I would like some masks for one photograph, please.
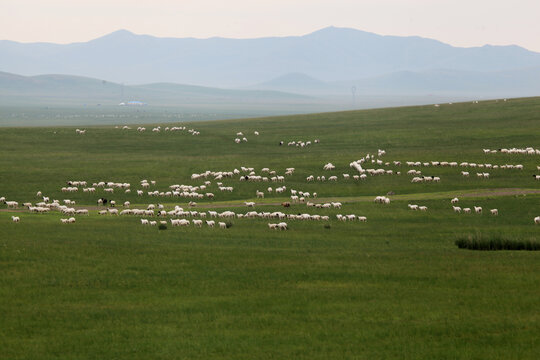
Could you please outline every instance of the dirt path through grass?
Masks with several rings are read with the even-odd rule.
[[[540,194],[540,189],[506,188],[500,188],[498,189],[486,189],[462,190],[446,192],[388,195],[393,200],[401,201],[416,200],[433,200],[457,197],[477,198],[488,197],[515,196],[533,194]],[[283,198],[278,202],[274,201],[270,202],[258,202],[254,199],[238,200],[231,202],[203,203],[196,205],[193,209],[201,208],[204,209],[246,207],[243,201],[255,201],[257,206],[278,206],[285,202],[290,202],[288,198]],[[317,203],[334,202],[351,203],[372,201],[375,195],[354,197],[333,197],[310,199],[305,200]],[[76,209],[100,210],[108,208],[103,206],[93,206],[75,205]],[[23,212],[27,210],[23,208],[17,209],[0,209],[0,212]],[[131,207],[137,208],[138,204],[132,204]],[[124,208],[120,205],[119,208]]]

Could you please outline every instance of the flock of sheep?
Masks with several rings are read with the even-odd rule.
[[[220,170],[216,171],[209,170],[191,175],[191,180],[205,182],[197,185],[172,184],[167,191],[149,190],[151,186],[156,186],[156,180],[142,180],[139,186],[143,189],[137,190],[137,196],[182,197],[192,199],[215,198],[216,194],[208,190],[215,185],[220,192],[234,192],[234,186],[224,186],[223,181],[236,178],[241,182],[245,181],[282,183],[286,181],[286,177],[294,174],[295,168],[286,168],[283,176],[274,171],[263,167],[258,175],[253,167],[242,167],[229,171]],[[98,206],[107,206],[108,201],[108,208],[98,210],[98,215],[113,215],[122,216],[129,215],[151,217],[157,216],[162,218],[169,217],[171,226],[189,226],[202,227],[205,222],[208,227],[216,226],[215,220],[204,220],[213,217],[236,218],[250,218],[329,221],[329,216],[314,214],[287,214],[280,212],[262,212],[250,211],[246,213],[236,213],[228,211],[219,214],[215,211],[201,212],[191,210],[187,211],[177,205],[172,210],[166,211],[163,205],[150,204],[144,209],[131,209],[129,200],[122,203],[123,210],[116,209],[116,200],[107,200],[102,197],[97,200]],[[407,161],[403,163],[410,168],[405,174],[413,176],[411,182],[441,182],[440,176],[424,176],[419,168],[442,167],[484,169],[508,169],[523,170],[523,165],[463,162],[431,161]],[[384,162],[382,158],[386,151],[379,149],[376,154],[367,154],[363,157],[350,163],[349,166],[356,174],[342,173],[343,180],[365,180],[368,176],[391,175],[401,175],[401,171],[383,168],[392,165],[401,167],[402,161]],[[40,191],[35,195],[41,200],[33,204],[29,202],[22,204],[29,212],[42,213],[57,211],[65,215],[89,215],[89,209],[75,208],[75,201],[63,198],[63,204],[58,200],[51,200]],[[62,193],[77,193],[80,187],[83,192],[95,193],[99,190],[110,196],[114,196],[116,190],[131,193],[131,184],[124,182],[98,181],[89,186],[87,181],[77,180],[70,180],[65,187],[61,188]],[[284,185],[274,187],[270,186],[266,190],[267,194],[282,194],[289,190],[292,203],[305,203],[307,207],[324,209],[333,208],[341,209],[341,202],[325,202],[317,203],[308,200],[317,198],[317,194],[288,188]],[[498,152],[515,154],[538,155],[540,150],[531,147],[493,150],[483,149],[484,154]],[[353,214],[343,215],[337,213],[336,220],[367,222],[367,217]],[[309,175],[305,181],[338,181],[338,176]],[[457,206],[458,198],[451,199],[453,212],[472,213],[472,209]],[[269,229],[288,229],[287,222],[268,223]],[[6,204],[9,209],[15,209],[19,206],[18,202],[0,197],[0,201]],[[374,203],[388,204],[392,201],[386,196],[376,196]],[[415,204],[407,204],[410,210],[427,211],[428,207]],[[139,220],[142,225],[157,225],[158,221],[144,218]],[[289,146],[309,146],[311,141],[288,142]],[[327,162],[322,168],[323,172],[335,170],[336,166]],[[490,172],[477,172],[477,177],[490,180]],[[238,132],[235,142],[247,142],[242,132]],[[183,131],[185,127],[166,127],[163,131]],[[60,219],[61,223],[72,223],[76,221],[74,217]],[[253,201],[247,201],[243,204],[250,209],[258,205]],[[256,190],[256,198],[265,198],[265,192]],[[474,213],[482,214],[482,207],[474,206]],[[12,221],[18,224],[21,220],[20,216],[12,216]],[[490,215],[499,215],[498,209],[490,209]],[[218,222],[218,228],[227,228],[226,222]],[[540,216],[534,218],[534,224],[540,224]],[[461,176],[468,177],[469,171],[461,171]],[[85,134],[86,130],[77,129],[76,134]],[[162,130],[159,125],[151,131],[158,132]],[[188,205],[192,207],[198,205],[191,200]],[[168,224],[166,220],[159,220],[160,225]],[[123,126],[122,130],[130,130],[130,126]],[[143,132],[146,128],[140,127],[136,131]],[[197,131],[190,129],[190,133],[198,135]],[[282,206],[289,207],[291,203],[287,202]],[[536,180],[540,180],[540,175],[534,175]],[[255,137],[260,134],[255,130]],[[374,165],[379,168],[370,168]]]

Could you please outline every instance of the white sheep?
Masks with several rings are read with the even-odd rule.
[[[534,218],[534,223],[536,224],[540,224],[540,216],[538,216]]]
[[[16,223],[20,222],[20,217],[16,216],[11,216],[13,222]]]
[[[18,208],[18,202],[14,201],[5,201],[5,205],[6,204],[8,208]]]
[[[226,223],[222,222],[218,222],[219,228],[222,229],[226,229],[227,227]]]
[[[491,216],[492,215],[497,216],[498,214],[498,209],[490,209]]]

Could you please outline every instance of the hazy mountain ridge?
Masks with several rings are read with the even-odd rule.
[[[488,72],[439,69],[420,71],[399,71],[378,76],[348,81],[326,82],[298,73],[284,75],[271,80],[251,86],[250,89],[271,90],[314,95],[312,96],[339,95],[347,95],[352,94],[353,87],[356,94],[361,95],[425,95],[429,94],[479,96],[477,97],[502,96],[507,97],[532,96],[540,93],[540,67],[522,69]]]
[[[488,46],[469,48],[454,47],[435,40],[418,37],[383,36],[359,30],[329,27],[303,36],[273,37],[253,39],[228,39],[216,37],[205,39],[183,38],[160,38],[147,35],[137,35],[123,29],[87,42],[63,45],[44,43],[23,44],[10,41],[0,41],[0,70],[25,75],[59,73],[92,77],[122,83],[152,83],[159,82],[196,84],[221,87],[244,87],[260,83],[291,73],[302,73],[325,82],[348,81],[406,71],[418,72],[439,69],[479,72],[491,72],[540,67],[540,54],[515,46]]]
[[[268,90],[249,90],[223,89],[189,85],[165,83],[158,83],[128,86],[112,82],[85,77],[66,75],[41,75],[28,77],[4,72],[0,72],[0,94],[6,100],[15,99],[19,102],[42,102],[46,100],[67,101],[82,103],[99,102],[116,105],[122,101],[135,100],[156,104],[180,104],[186,102],[218,102],[229,101],[242,102],[246,101],[265,102],[274,102],[301,101],[310,100],[307,96]]]

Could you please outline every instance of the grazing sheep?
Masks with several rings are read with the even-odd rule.
[[[408,204],[409,209],[412,210],[416,210],[414,211],[418,210],[419,206],[415,204]]]
[[[461,209],[462,211],[461,207],[456,206],[452,206],[452,207],[455,213],[456,212],[461,213]]]
[[[427,209],[427,206],[420,206],[417,208],[421,211],[427,211],[428,207]]]
[[[498,214],[498,209],[490,209],[491,216],[492,215],[497,216]]]
[[[227,227],[226,223],[222,222],[218,222],[218,225],[220,229],[226,229]]]
[[[475,212],[481,214],[482,212],[482,207],[480,207],[474,206],[474,208]]]
[[[463,208],[463,212],[466,213],[471,213],[471,209],[469,208]]]
[[[20,222],[20,217],[16,216],[11,216],[13,222],[16,223]]]
[[[451,199],[451,204],[455,204],[459,202],[459,200],[456,196],[455,198]]]
[[[534,218],[534,223],[536,224],[540,224],[540,216],[538,216]]]
[[[206,223],[208,227],[212,227],[212,229],[215,225],[215,221],[213,220],[208,221],[207,219]]]
[[[8,208],[18,208],[18,202],[14,201],[5,201],[5,205],[6,204]]]

